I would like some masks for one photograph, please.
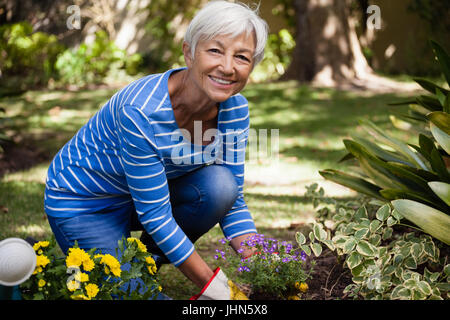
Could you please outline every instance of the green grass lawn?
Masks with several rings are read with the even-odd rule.
[[[245,197],[260,232],[271,236],[293,241],[293,231],[287,228],[293,223],[307,223],[314,220],[314,209],[304,198],[305,186],[318,182],[326,191],[327,195],[339,197],[354,197],[355,193],[345,188],[323,180],[317,171],[328,168],[346,170],[345,165],[336,162],[346,154],[342,139],[356,133],[362,133],[357,121],[361,118],[370,119],[382,128],[388,130],[392,128],[388,117],[390,110],[386,103],[398,101],[413,94],[373,94],[365,92],[352,92],[300,86],[295,82],[281,82],[267,84],[253,84],[248,86],[243,93],[250,102],[251,128],[256,130],[267,129],[270,138],[271,129],[279,129],[278,147],[279,155],[268,154],[249,159],[246,168]],[[75,92],[53,91],[30,91],[21,96],[0,99],[0,107],[5,108],[9,119],[6,123],[8,133],[18,142],[31,140],[43,151],[53,156],[58,150],[112,95],[117,89],[100,89]],[[31,236],[40,240],[49,238],[51,234],[43,209],[44,183],[48,162],[43,162],[30,169],[6,174],[0,181],[0,238]],[[171,265],[162,266],[160,273],[164,292],[177,299],[187,299],[198,290]],[[216,226],[196,243],[196,248],[212,267],[218,266],[213,258],[215,247],[222,235],[220,229]],[[404,133],[396,131],[393,135],[407,137]]]

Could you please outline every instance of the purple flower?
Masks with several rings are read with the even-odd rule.
[[[250,272],[250,268],[249,268],[246,266],[244,266],[240,265],[238,269],[237,268],[238,272],[245,272],[243,271],[247,272]]]
[[[301,253],[301,258],[303,261],[307,261],[306,260],[307,255],[306,254],[303,250]]]

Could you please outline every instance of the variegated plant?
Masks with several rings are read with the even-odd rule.
[[[393,236],[394,226],[399,225],[402,218],[398,211],[385,204],[378,209],[374,214],[368,214],[365,205],[356,210],[340,207],[331,216],[331,228],[325,228],[323,221],[314,224],[307,237],[299,231],[296,235],[296,240],[302,250],[309,255],[319,256],[325,246],[339,256],[345,259],[344,265],[351,270],[353,283],[347,286],[344,291],[354,298],[361,297],[365,299],[438,299],[449,298],[450,264],[444,259],[440,257],[440,251],[433,238],[426,234],[405,233],[398,237]],[[334,211],[335,207],[328,205],[329,210]],[[316,190],[309,190],[310,195]]]
[[[384,202],[390,202],[400,215],[417,225],[424,231],[450,246],[450,174],[447,168],[450,158],[450,90],[424,79],[414,80],[432,95],[421,95],[414,99],[396,104],[409,104],[409,109],[407,114],[392,116],[391,120],[396,127],[406,129],[413,134],[418,134],[418,145],[408,144],[391,136],[370,121],[364,120],[360,122],[370,138],[358,136],[343,140],[348,153],[342,160],[356,159],[358,166],[355,171],[359,171],[359,175],[353,175],[332,169],[328,169],[318,172],[326,179],[333,181]],[[450,57],[437,43],[431,42],[434,51],[448,85],[450,81]]]

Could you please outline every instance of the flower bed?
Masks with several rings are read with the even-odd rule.
[[[254,253],[251,256],[243,258],[233,253],[229,243],[230,239],[223,239],[220,241],[223,246],[223,250],[217,248],[214,258],[223,262],[221,268],[237,283],[242,286],[251,299],[291,299],[298,300],[308,289],[307,280],[311,278],[311,273],[313,269],[313,262],[307,270],[305,267],[306,256],[304,252],[295,248],[290,242],[277,240],[272,238],[267,238],[261,234],[257,234],[242,242],[238,254],[248,249]]]
[[[37,263],[33,275],[21,285],[23,299],[43,300],[51,300],[65,299],[82,300],[140,299],[147,299],[156,298],[157,294],[162,290],[158,282],[155,262],[145,246],[137,238],[130,238],[119,240],[117,253],[121,253],[119,259],[110,254],[103,254],[94,248],[88,251],[80,248],[76,245],[68,250],[66,258],[58,256],[58,249],[54,238],[50,241],[42,241],[35,243],[33,247],[37,256]]]

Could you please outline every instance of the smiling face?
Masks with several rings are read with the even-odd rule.
[[[190,78],[198,89],[211,100],[215,102],[222,102],[241,91],[245,86],[247,82],[254,65],[255,37],[253,33],[248,34],[244,33],[234,38],[226,35],[218,36],[210,40],[199,41],[196,47],[194,60],[191,54],[191,49],[187,43],[183,43],[183,50]]]

